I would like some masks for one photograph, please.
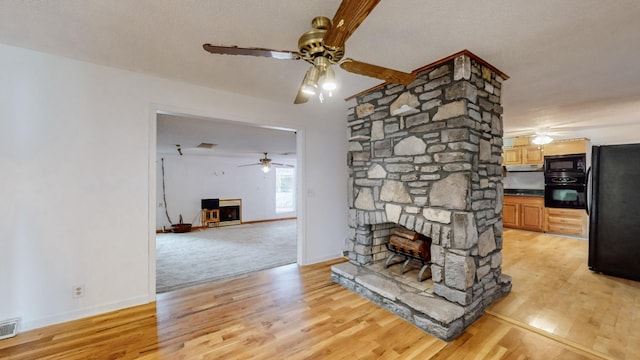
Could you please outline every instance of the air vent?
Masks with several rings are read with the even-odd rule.
[[[208,149],[210,149],[217,145],[216,144],[206,143],[199,143],[201,144],[197,145],[197,148]]]
[[[18,330],[18,319],[12,319],[6,321],[0,322],[0,340],[12,337],[16,335]]]

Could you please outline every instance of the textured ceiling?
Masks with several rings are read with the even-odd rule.
[[[179,147],[184,155],[216,155],[228,157],[247,158],[257,161],[260,157],[264,157],[264,152],[268,152],[268,157],[280,161],[285,160],[286,164],[295,160],[296,148],[296,132],[285,129],[278,129],[245,125],[232,122],[166,114],[157,114],[157,153],[177,155]],[[211,148],[198,146],[204,144],[213,144]]]
[[[637,121],[640,110],[640,45],[640,0],[541,0],[535,1],[513,0],[387,0],[380,3],[346,43],[346,56],[359,60],[408,72],[467,48],[511,77],[503,87],[504,126],[507,134],[531,133],[534,129],[546,126],[580,135],[580,130],[597,126],[609,128]],[[291,105],[307,66],[305,62],[251,57],[212,55],[202,50],[202,43],[297,50],[297,38],[310,28],[311,19],[319,14],[331,18],[340,4],[340,0],[266,0],[260,1],[238,0],[199,1],[155,0],[74,0],[34,1],[0,0],[0,43],[33,49],[72,58],[268,99]],[[376,80],[336,70],[340,86],[335,97],[322,105],[315,99],[303,105],[311,110],[326,107],[345,107],[344,98],[378,84]]]

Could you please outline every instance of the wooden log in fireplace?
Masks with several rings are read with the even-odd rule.
[[[421,262],[422,266],[418,275],[418,281],[423,281],[424,272],[428,269],[431,264],[431,256],[430,252],[431,242],[431,238],[427,237],[423,235],[406,229],[396,228],[390,238],[388,243],[386,244],[387,248],[391,253],[388,257],[385,263],[385,269],[393,265],[402,263],[401,274],[405,274],[407,266],[411,260],[417,260]],[[392,262],[396,256],[402,256],[403,260]]]

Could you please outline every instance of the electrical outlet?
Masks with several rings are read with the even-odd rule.
[[[84,285],[77,285],[73,287],[72,292],[72,297],[75,298],[79,298],[84,296],[85,294],[85,290]]]

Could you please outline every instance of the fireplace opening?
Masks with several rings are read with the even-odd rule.
[[[221,221],[235,221],[240,220],[239,211],[240,213],[240,207],[238,206],[227,206],[225,207],[221,207],[220,210],[220,217]]]
[[[242,223],[242,204],[241,199],[232,199],[228,200],[220,200],[219,208],[220,216],[220,221],[219,226],[238,225]]]
[[[417,279],[421,283],[424,279],[425,273],[428,279],[432,276],[430,271],[431,261],[431,238],[417,232],[401,227],[396,227],[391,235],[386,245],[387,250],[389,254],[385,262],[385,268],[395,265],[402,264],[400,274],[406,274],[409,264],[419,262],[420,266]]]

